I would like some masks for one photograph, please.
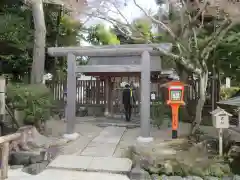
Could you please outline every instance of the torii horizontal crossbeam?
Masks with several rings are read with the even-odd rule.
[[[140,56],[144,51],[148,51],[150,55],[159,55],[162,53],[156,49],[161,49],[167,51],[167,52],[171,51],[172,45],[169,43],[162,43],[160,44],[146,44],[130,45],[126,45],[106,46],[98,46],[78,47],[54,47],[48,48],[48,51],[49,55],[54,56],[67,56],[67,54],[73,54],[77,56],[89,56],[93,57],[100,56],[125,56],[129,55],[136,56]]]
[[[76,68],[76,72],[87,73],[96,72],[94,73],[99,72],[141,72],[141,65],[86,65],[82,66],[77,66]]]

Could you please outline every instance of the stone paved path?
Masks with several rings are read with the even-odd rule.
[[[125,127],[110,127],[112,126],[104,128],[99,135],[90,137],[82,142],[81,138],[73,142],[74,150],[66,149],[68,155],[63,152],[61,153],[66,155],[60,155],[54,160],[50,163],[46,170],[39,174],[35,176],[20,178],[17,180],[38,180],[47,179],[70,180],[97,180],[130,180],[127,176],[122,174],[126,174],[130,172],[132,167],[132,161],[126,158],[117,158],[113,156],[120,141],[126,129]],[[82,143],[80,147],[77,146],[81,141]],[[14,179],[8,179],[11,180],[16,180]]]
[[[132,164],[131,160],[124,158],[118,158],[113,156],[118,145],[123,135],[127,128],[121,127],[114,127],[110,126],[105,128],[101,131],[99,135],[92,139],[92,141],[83,149],[77,152],[72,155],[61,155],[57,157],[54,161],[52,161],[48,167],[52,169],[64,169],[70,170],[72,169],[80,171],[100,172],[119,173],[123,173],[127,174],[131,170]]]

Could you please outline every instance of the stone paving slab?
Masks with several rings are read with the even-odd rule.
[[[66,146],[62,146],[60,150],[60,153],[58,154],[64,155],[68,155],[73,154],[74,156],[74,154],[82,152],[92,140],[93,139],[99,134],[94,133],[96,134],[94,134],[87,136],[81,136],[76,140],[67,144]]]
[[[59,180],[131,180],[125,175],[115,174],[107,173],[89,172],[81,172],[77,171],[61,170],[53,169],[49,169],[35,176],[20,178],[17,180],[54,180],[52,179]],[[11,180],[10,178],[9,180]]]
[[[81,154],[81,156],[86,156],[103,157],[108,157],[113,155],[115,151],[116,147],[116,144],[110,143],[102,144],[91,142],[84,150]]]
[[[23,179],[25,179],[31,176],[33,176],[33,175],[23,172],[21,168],[17,169],[9,169],[8,172],[8,178],[5,180],[18,180],[22,178]]]
[[[130,172],[130,171],[132,167],[132,162],[130,159],[124,158],[104,157],[100,157],[82,156],[64,155],[60,155],[54,160],[50,163],[47,169],[62,169],[80,171],[86,171],[95,172],[95,171],[99,172],[120,173],[125,173]]]
[[[132,162],[130,159],[126,158],[122,158],[104,157],[95,157],[90,164],[89,168],[88,166],[88,171],[108,172],[115,173],[127,173],[131,171],[132,166]]]
[[[113,143],[118,144],[123,134],[126,129],[125,127],[112,127],[111,126],[104,128],[104,129],[97,137],[93,139],[93,142],[108,143]]]
[[[114,153],[116,148],[122,137],[126,129],[125,127],[107,127],[103,129],[99,135],[92,140],[83,151],[79,152],[79,155],[85,156],[104,157],[113,156]]]
[[[63,169],[80,170],[88,170],[86,169],[90,166],[91,160],[92,162],[93,157],[82,156],[66,155],[60,155],[48,165],[48,168]]]

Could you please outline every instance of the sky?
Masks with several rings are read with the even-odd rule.
[[[134,0],[127,0],[127,6],[120,9],[120,10],[125,17],[126,18],[131,22],[132,20],[142,16],[143,14],[141,10],[137,7],[135,5],[133,1]],[[151,12],[155,12],[157,11],[157,7],[155,1],[156,0],[137,0],[137,2],[141,7],[145,7],[143,8],[148,12],[151,8]],[[103,23],[107,25],[109,25],[110,24],[105,21],[94,18],[93,18],[87,22],[86,25],[89,26],[93,25],[94,24]],[[109,14],[112,18],[114,15],[110,13]]]
[[[130,0],[127,6],[127,7],[122,10],[123,14],[125,14],[127,18],[131,20],[135,19],[139,17],[143,14],[139,8],[135,6],[135,5],[132,0]],[[151,8],[151,11],[155,12],[157,11],[157,7],[155,1],[156,0],[137,0],[137,2],[142,8],[143,6],[145,10],[150,10]]]

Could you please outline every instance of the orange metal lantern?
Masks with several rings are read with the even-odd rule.
[[[166,85],[168,89],[168,97],[167,104],[171,106],[172,112],[172,138],[177,138],[178,136],[177,129],[178,131],[179,117],[179,106],[184,105],[185,105],[185,103],[183,99],[184,95],[184,88],[185,84],[179,81],[173,81],[166,84]]]

